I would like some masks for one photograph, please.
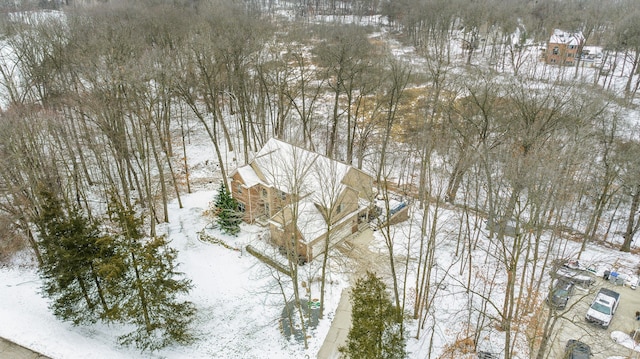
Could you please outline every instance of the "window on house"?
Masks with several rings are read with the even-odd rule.
[[[569,49],[574,49],[575,47],[575,45],[569,45]]]
[[[280,194],[281,199],[284,200],[286,199],[286,193],[283,191],[281,191]]]
[[[556,63],[556,59],[551,59],[550,63],[551,62],[552,63]]]
[[[262,197],[266,198],[267,196],[267,191],[266,189],[262,189]]]
[[[567,57],[571,57],[574,55],[572,53],[568,53],[567,56]]]
[[[554,55],[558,55],[559,53],[559,49],[558,47],[554,47],[552,51],[552,52]]]
[[[338,205],[336,211],[337,215],[338,214],[342,212],[344,208],[344,203],[343,205],[342,203]]]
[[[238,205],[238,210],[239,212],[243,212],[244,213],[246,209],[245,204],[239,202]]]
[[[241,185],[238,185],[237,188],[237,192],[238,194],[242,194],[243,190],[242,192],[242,188]]]
[[[264,211],[267,216],[271,215],[270,214],[270,207],[268,203],[265,203],[264,206]]]

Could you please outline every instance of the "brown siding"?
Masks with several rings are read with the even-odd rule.
[[[408,207],[404,207],[399,211],[392,216],[391,217],[388,224],[393,225],[408,220],[409,216]]]
[[[368,200],[372,200],[374,195],[373,190],[373,178],[367,174],[361,171],[354,168],[350,168],[347,174],[343,180],[343,183],[357,191],[359,197]]]
[[[338,224],[331,229],[332,233],[333,233],[331,241],[330,246],[331,247],[342,241],[347,236],[356,232],[358,227],[357,218],[359,217],[352,212],[350,212],[351,218],[343,222]],[[324,241],[326,237],[326,233],[321,236],[310,241],[308,247],[308,260],[311,260],[315,257],[323,253],[324,249]],[[312,248],[319,246],[317,245],[321,245],[322,249],[316,253]]]
[[[274,244],[278,246],[282,246],[284,243],[283,235],[284,237],[284,231],[282,230],[277,226],[270,222],[269,226],[269,230],[271,238],[271,240]]]
[[[287,226],[283,229],[277,226],[270,222],[269,227],[271,238],[273,244],[279,247],[287,247],[286,241],[291,238],[291,234],[295,231],[297,240],[296,250],[297,254],[303,257],[308,261],[312,260],[311,259],[307,250],[307,245],[300,241],[301,233],[291,224]]]
[[[250,188],[246,188],[239,174],[235,173],[232,177],[231,186],[231,194],[240,204],[244,205],[245,208],[243,220],[248,223],[253,223],[258,217],[266,215],[265,210],[265,200],[262,196],[262,185],[257,185]]]
[[[333,224],[340,221],[340,220],[358,210],[359,205],[358,202],[358,192],[351,188],[346,188],[345,190],[339,198],[338,203],[338,207],[340,204],[344,206],[340,211],[340,213],[335,213],[332,219]],[[337,207],[333,210],[337,212]]]
[[[571,45],[556,43],[549,43],[547,47],[546,54],[546,62],[550,64],[567,65],[574,65],[577,61],[577,57],[579,53],[580,46],[576,45]]]

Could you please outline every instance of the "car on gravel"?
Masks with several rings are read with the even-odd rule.
[[[562,359],[590,359],[592,355],[590,346],[578,340],[570,339],[567,343],[565,349],[565,353]]]
[[[555,282],[555,283],[548,296],[546,300],[548,305],[553,308],[561,310],[566,308],[569,298],[572,296],[575,286],[573,282],[560,279]]]
[[[595,323],[606,329],[609,327],[620,301],[620,295],[619,293],[606,288],[601,288],[596,295],[586,313],[585,317],[588,322]]]

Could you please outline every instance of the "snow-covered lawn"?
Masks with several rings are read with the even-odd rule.
[[[77,326],[57,320],[48,309],[48,302],[39,293],[41,282],[34,266],[25,262],[0,269],[0,336],[54,358],[294,358],[315,357],[330,326],[329,319],[322,320],[316,330],[312,331],[307,350],[299,343],[285,339],[281,333],[279,321],[285,301],[270,269],[245,251],[236,251],[217,244],[200,241],[198,233],[209,225],[209,220],[203,215],[216,191],[202,191],[182,197],[184,208],[179,209],[176,202],[171,205],[170,222],[160,229],[168,234],[172,244],[179,252],[180,268],[194,285],[188,299],[194,303],[198,310],[194,328],[199,340],[189,347],[170,347],[158,352],[140,353],[136,348],[120,347],[115,339],[126,332],[122,326],[101,324]],[[237,248],[256,241],[261,227],[244,226],[239,237],[225,236],[211,229],[206,232]],[[333,284],[329,285],[326,318],[332,318],[345,282],[339,274],[334,274]],[[315,283],[311,287],[311,297],[319,296]],[[286,283],[287,297],[291,294],[290,283]],[[305,270],[314,271],[313,266],[304,266]]]

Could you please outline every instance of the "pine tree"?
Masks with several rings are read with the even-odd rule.
[[[402,316],[400,311],[393,305],[384,283],[373,273],[367,272],[365,277],[358,280],[351,293],[352,311],[352,326],[348,334],[347,345],[339,349],[347,358],[390,359],[406,358],[405,342],[401,327]]]
[[[223,183],[220,187],[219,191],[215,199],[215,211],[217,218],[217,226],[225,233],[233,235],[237,235],[240,230],[239,226],[242,221],[242,215],[238,209],[238,203],[235,198],[233,198]]]
[[[42,204],[36,224],[38,230],[43,263],[39,270],[43,283],[43,292],[52,300],[51,309],[57,317],[78,324],[85,322],[94,322],[98,319],[113,319],[113,306],[109,303],[116,302],[109,293],[105,292],[104,263],[109,263],[109,258],[114,254],[113,245],[109,238],[101,235],[97,224],[86,217],[76,208],[65,210],[62,203],[49,188],[39,191]]]
[[[127,318],[136,326],[136,330],[119,338],[121,343],[126,345],[132,344],[143,350],[157,350],[175,343],[184,345],[192,342],[194,338],[189,329],[191,323],[195,314],[195,308],[191,302],[178,300],[178,296],[187,294],[191,287],[190,281],[183,279],[176,279],[180,274],[175,269],[176,251],[168,247],[164,237],[156,237],[138,248],[137,256],[132,254],[131,258],[133,271],[128,282],[134,290],[123,305]]]
[[[184,345],[192,342],[194,338],[189,329],[195,314],[195,307],[191,302],[179,300],[179,296],[187,294],[191,287],[191,282],[182,276],[176,269],[177,252],[169,246],[165,237],[146,238],[140,228],[144,222],[134,212],[119,205],[115,205],[117,221],[121,228],[119,239],[126,256],[129,270],[125,279],[121,284],[123,299],[122,305],[123,319],[135,326],[135,330],[118,338],[120,343],[126,345],[132,344],[143,350],[157,350],[175,343]]]

